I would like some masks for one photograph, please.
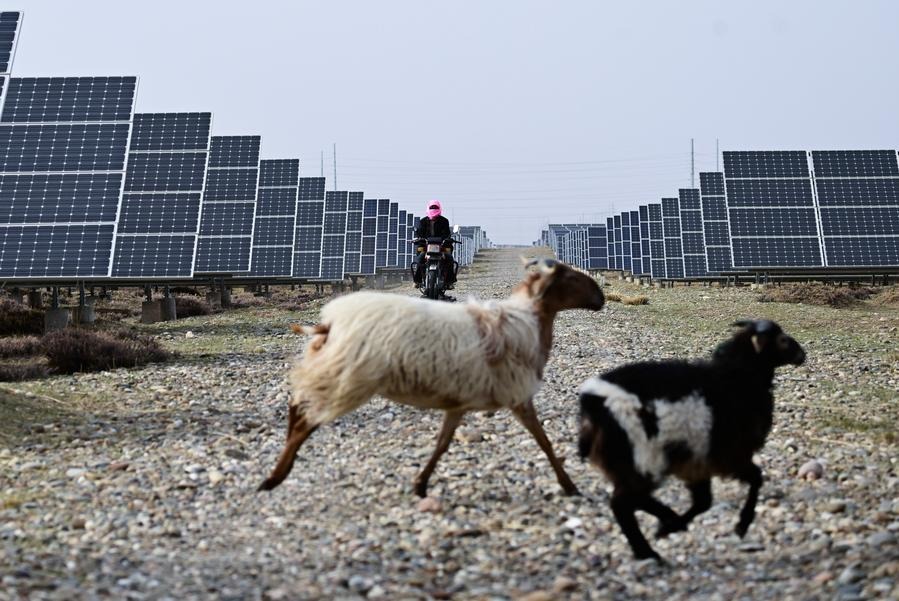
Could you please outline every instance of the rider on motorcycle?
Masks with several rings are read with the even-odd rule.
[[[443,216],[440,201],[432,200],[428,203],[427,216],[420,219],[418,227],[415,232],[415,237],[424,239],[431,238],[439,238],[443,240],[451,239],[452,233],[448,219]],[[448,242],[444,249],[444,258],[442,266],[446,275],[447,288],[452,289],[456,280],[454,262],[452,256],[452,244]],[[421,286],[423,273],[423,266],[425,254],[424,248],[419,247],[415,258],[416,266],[413,279],[417,288]]]

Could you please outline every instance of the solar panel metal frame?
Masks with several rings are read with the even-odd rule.
[[[815,195],[822,239],[824,263],[829,267],[874,268],[899,267],[899,157],[895,150],[839,150],[835,151],[810,151]],[[843,194],[836,188],[843,188]]]
[[[651,203],[647,205],[649,234],[650,258],[650,274],[653,279],[667,279],[667,267],[664,249],[664,224],[662,216],[662,207],[661,203]]]
[[[295,223],[293,269],[292,278],[315,282],[321,275],[325,195],[326,182],[324,177],[300,177],[298,181],[297,208]]]
[[[247,275],[251,271],[253,259],[253,242],[255,230],[261,155],[261,135],[230,135],[228,136],[212,136],[210,140],[210,150],[206,173],[206,182],[200,218],[200,231],[194,269],[195,274],[230,274]],[[210,199],[210,174],[239,170],[251,171],[255,179],[252,200],[244,198],[238,199]],[[202,234],[205,218],[207,226],[214,213],[220,209],[218,205],[247,205],[250,228],[249,234]],[[219,240],[222,244],[226,239],[241,245],[241,240],[246,239],[248,250],[245,268],[241,262],[243,257],[228,257],[233,262],[228,265],[229,269],[201,269],[200,262],[221,259],[221,255],[216,256],[216,249],[211,248],[207,251],[207,257],[203,255],[203,240]],[[246,142],[256,148],[249,153],[250,158],[255,152],[255,157],[239,161],[243,164],[217,165],[218,159],[215,158],[215,145],[227,141],[242,143]],[[226,157],[223,162],[231,162]]]
[[[128,166],[132,166],[132,158],[182,154],[187,155],[203,155],[202,179],[197,187],[189,186],[185,188],[177,186],[160,188],[153,185],[151,190],[130,189],[129,183],[139,187],[134,179],[135,170],[126,168],[124,189],[116,229],[116,243],[111,274],[114,279],[145,279],[149,278],[188,279],[193,277],[200,227],[200,222],[209,158],[212,124],[212,114],[208,112],[190,112],[172,113],[135,113],[133,118],[132,135],[129,141]],[[170,269],[163,273],[154,270],[159,268],[159,261],[153,261],[154,272],[129,273],[122,265],[122,241],[131,238],[136,242],[141,238],[148,240],[156,238],[161,242],[165,238],[173,239],[178,237],[189,238],[190,253],[186,258],[186,272],[173,274]],[[129,204],[134,200],[135,210],[140,211],[146,208],[146,199],[154,206],[157,200],[167,201],[173,198],[190,200],[195,194],[197,199],[197,214],[192,226],[188,225],[183,231],[153,232],[128,232],[123,230],[125,215],[129,210]],[[195,143],[179,143],[173,132],[167,132],[167,120],[197,121],[197,133],[205,127],[205,134],[199,134]],[[148,120],[149,136],[156,139],[145,144],[138,140],[141,127],[140,120]],[[172,214],[178,214],[188,208],[183,201],[179,201]],[[183,126],[192,132],[193,124]],[[153,250],[145,246],[145,253]],[[155,181],[168,181],[157,177]],[[155,121],[164,121],[160,125]],[[150,261],[141,261],[146,265]]]
[[[288,278],[293,277],[295,256],[294,247],[296,232],[297,205],[298,201],[300,161],[295,159],[261,159],[259,165],[254,232],[252,242],[252,257],[250,275],[254,277],[265,277]],[[275,210],[268,209],[264,200],[267,194],[277,195],[280,191],[288,198],[288,204]],[[262,264],[263,260],[274,255],[282,255],[286,253],[287,263],[284,269],[274,269]],[[288,174],[286,181],[268,182],[265,170],[279,167]],[[267,239],[268,234],[275,234],[267,227],[259,227],[276,220],[281,223],[277,228],[285,228],[280,234],[288,243],[281,242],[277,239]],[[283,265],[281,261],[276,262]]]
[[[362,246],[360,260],[360,272],[364,275],[374,275],[376,267],[375,266],[377,229],[377,219],[378,199],[364,199],[363,204],[363,219]]]
[[[6,64],[6,69],[0,69],[0,115],[3,108],[16,51],[22,22],[25,14],[21,11],[3,11],[0,15],[0,27],[2,27],[3,19],[16,14],[16,23],[12,30],[12,36],[9,57]]]
[[[679,198],[673,197],[671,198],[662,198],[662,215],[665,252],[666,272],[666,279],[684,279],[685,275],[683,253],[683,246],[681,229]]]
[[[399,208],[398,203],[391,202],[389,211],[388,232],[387,261],[387,267],[397,267],[397,250],[398,246],[397,233]]]
[[[406,250],[408,246],[406,238],[406,211],[402,209],[398,210],[397,231],[397,266],[399,267],[406,268],[407,264]]]
[[[825,267],[821,226],[812,174],[810,153],[806,151],[724,151],[725,195],[728,213],[731,259],[735,270],[750,270]],[[776,224],[780,229],[804,227],[798,216],[805,213],[805,234],[770,234],[770,228]],[[753,252],[759,253],[763,250],[771,259],[750,260]],[[762,230],[764,234],[741,232],[742,227],[750,227]],[[803,192],[807,194],[807,199],[802,198]]]
[[[92,280],[109,278],[112,271],[116,246],[116,230],[121,209],[139,79],[135,76],[68,78],[64,77],[18,78],[4,77],[0,111],[0,131],[10,129],[10,146],[20,146],[23,153],[31,133],[36,131],[39,139],[50,146],[39,152],[33,147],[35,163],[28,169],[9,170],[0,166],[0,183],[6,183],[8,177],[13,183],[12,202],[10,206],[10,220],[0,225],[0,231],[3,235],[0,241],[0,276],[5,280]],[[88,186],[92,191],[94,183],[93,177],[118,176],[116,198],[106,207],[82,207],[86,210],[105,211],[111,218],[74,221],[45,220],[13,222],[13,209],[16,202],[30,203],[30,194],[24,200],[15,192],[20,178],[31,178],[30,190],[35,179],[45,181],[48,190],[57,190],[61,202],[66,191],[73,193],[78,181],[90,180]],[[104,93],[91,98],[103,110],[125,109],[125,113],[116,112],[115,119],[62,119],[58,111],[54,119],[42,114],[26,119],[17,118],[18,105],[7,119],[9,96],[14,81],[20,86],[33,85],[37,87],[39,82],[46,82],[47,93],[42,96],[48,103],[54,101],[50,90],[55,86],[61,90],[67,86],[83,83],[101,81],[130,90],[125,101],[122,96],[108,97],[104,88]],[[77,141],[67,136],[65,146],[59,150],[55,131],[67,129],[70,135],[81,129],[84,142],[93,130],[97,136],[97,149],[101,148],[101,134],[104,130],[113,138],[124,135],[121,146],[121,157],[113,156],[116,147],[108,147],[107,160],[113,160],[121,167],[101,169],[80,164],[85,156],[84,146],[75,147]],[[80,255],[83,246],[78,246],[78,256],[68,247],[69,235],[81,231],[81,239],[97,239],[93,254],[101,261],[88,263],[89,269],[82,269],[85,264]],[[22,241],[33,241],[33,248],[26,248],[23,254],[31,260],[30,272],[36,256],[44,259],[44,273],[17,274]],[[19,11],[12,44],[9,65],[11,66],[22,18]],[[74,112],[75,98],[59,93],[59,106],[63,105],[63,99],[70,103]],[[15,252],[10,272],[3,273],[8,253]],[[41,238],[49,237],[44,258],[40,253]],[[9,233],[18,234],[19,245],[6,239]],[[79,152],[70,160],[69,147],[79,148]],[[80,199],[71,198],[71,208],[74,213]],[[64,239],[61,243],[52,239],[59,231]],[[53,151],[61,151],[67,162],[60,163],[60,154]],[[44,138],[44,128],[54,133]],[[74,259],[71,265],[63,265],[62,261]],[[50,268],[54,261],[59,267],[54,271]],[[7,147],[6,156],[16,151]],[[20,135],[12,136],[15,129],[20,129]],[[40,212],[44,215],[42,198]],[[62,186],[66,179],[71,185]],[[79,102],[80,108],[85,106],[84,102]],[[28,97],[34,99],[33,91]],[[105,268],[101,269],[105,258]]]
[[[607,255],[608,269],[613,270],[617,269],[615,258],[615,238],[614,217],[608,217],[606,221],[607,243]]]
[[[595,224],[587,227],[588,243],[588,269],[597,270],[603,270],[608,269],[607,238],[606,225]]]

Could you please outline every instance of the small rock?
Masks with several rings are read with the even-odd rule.
[[[764,550],[764,545],[757,543],[750,542],[739,545],[739,549],[741,552],[748,553],[758,552]]]
[[[364,594],[370,590],[374,584],[371,579],[360,575],[354,575],[349,578],[348,583],[349,589],[355,592]]]
[[[239,460],[247,460],[251,457],[249,455],[238,449],[233,448],[229,448],[224,451],[225,455],[231,458]]]
[[[821,585],[833,580],[834,576],[832,572],[826,570],[813,577],[812,582],[817,585]]]
[[[832,500],[827,502],[823,505],[822,510],[829,513],[841,513],[845,511],[847,504],[845,500]]]
[[[850,566],[843,570],[837,578],[837,582],[841,585],[852,584],[864,578],[865,574],[857,568]]]
[[[129,462],[123,461],[115,462],[110,464],[107,469],[110,471],[123,471],[127,470],[130,465]]]
[[[819,462],[815,460],[810,460],[802,465],[799,469],[798,474],[797,474],[799,478],[803,478],[807,480],[816,480],[823,476],[824,470],[823,465]]]
[[[76,478],[80,477],[86,473],[86,470],[82,468],[69,468],[65,473],[66,477],[71,478]]]
[[[553,601],[557,598],[549,592],[541,590],[537,590],[520,597],[517,597],[518,601]]]
[[[577,582],[571,579],[561,576],[556,578],[553,584],[552,591],[555,593],[569,592],[573,591],[577,589]]]
[[[888,531],[883,531],[872,534],[868,537],[866,541],[869,546],[874,547],[879,547],[883,545],[892,543],[896,540],[896,536],[892,533]]]
[[[386,590],[379,585],[374,585],[368,592],[366,596],[370,599],[381,599],[385,598],[386,594]]]
[[[264,593],[264,597],[273,601],[279,601],[288,597],[288,592],[284,588],[278,587],[279,588],[270,589]]]
[[[187,331],[185,334],[185,338],[194,338],[195,336],[195,334],[191,331]],[[273,590],[277,590],[279,589],[275,589]]]
[[[481,431],[477,429],[471,428],[473,429],[462,429],[458,431],[456,435],[460,441],[467,444],[470,443],[475,443],[483,441],[484,437]]]
[[[419,512],[437,513],[441,511],[442,507],[440,500],[434,497],[425,497],[418,502],[417,508]]]
[[[208,472],[208,476],[210,484],[214,486],[223,480],[225,476],[217,470],[212,470]]]
[[[572,517],[565,521],[563,528],[570,530],[574,530],[582,527],[584,522],[580,518]]]
[[[71,525],[72,529],[85,529],[86,520],[81,517],[77,517],[72,520]]]

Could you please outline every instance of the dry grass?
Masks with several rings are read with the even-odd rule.
[[[611,302],[622,302],[622,295],[616,292],[606,292],[604,294],[606,301]]]
[[[0,298],[0,336],[40,335],[43,331],[43,313],[7,298]]]
[[[4,359],[29,357],[41,353],[41,340],[36,336],[16,336],[18,337],[0,338],[0,358]]]
[[[68,328],[47,334],[42,341],[42,350],[47,357],[50,368],[57,373],[91,372],[124,367],[134,367],[154,362],[163,362],[170,358],[171,354],[160,346],[154,338],[126,330],[110,332],[98,332],[86,329]]]
[[[629,305],[647,305],[649,302],[649,298],[644,295],[637,295],[635,296],[625,296],[621,298],[622,304]]]
[[[213,312],[212,307],[207,303],[198,299],[190,297],[175,296],[176,312],[177,319],[203,315],[208,315]]]
[[[875,290],[869,287],[839,286],[816,283],[803,283],[799,284],[791,284],[769,288],[763,291],[757,300],[761,302],[773,302],[794,303],[841,308],[852,307],[869,298],[874,294]]]
[[[880,289],[871,299],[872,303],[880,306],[899,307],[899,286],[891,286]]]

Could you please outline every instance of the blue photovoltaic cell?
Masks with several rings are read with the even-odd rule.
[[[0,277],[12,278],[109,277],[115,238],[115,228],[131,124],[136,77],[110,78],[92,78],[15,78],[8,81],[5,104],[0,119],[0,221]],[[76,95],[64,94],[59,90],[73,80],[78,82]],[[72,123],[87,120],[107,120],[95,123]],[[5,27],[0,15],[0,32]],[[53,172],[45,175],[32,172]]]
[[[135,114],[129,151],[196,151],[207,152],[209,147],[211,120],[211,113],[141,113]]]
[[[148,113],[135,115],[129,150],[125,187],[118,224],[112,273],[113,277],[134,278],[156,277],[190,278],[193,272],[210,134],[211,113]]]
[[[99,276],[107,276],[114,234],[114,224],[92,225],[72,225],[8,226],[0,228],[0,273],[9,278],[27,277],[36,278]]]
[[[406,262],[405,266],[408,267],[412,264],[415,258],[415,251],[413,242],[414,236],[414,215],[410,212],[406,212]]]
[[[12,11],[0,12],[0,73],[9,73],[15,48],[17,35],[21,19],[21,13]]]
[[[732,268],[732,263],[730,243],[730,233],[727,204],[725,197],[725,184],[723,172],[700,172],[700,189],[702,218],[707,267],[709,273],[721,273]]]
[[[407,262],[406,249],[407,247],[406,232],[406,210],[400,210],[398,214],[397,233],[397,265],[400,267],[407,267]]]
[[[252,268],[253,235],[258,192],[260,136],[211,136],[210,148],[200,225],[200,235],[195,265],[195,273],[232,273],[249,272]],[[223,249],[235,251],[222,256],[209,254],[219,252]]]
[[[137,81],[135,77],[44,77],[40,78],[10,78],[0,123],[10,123],[114,121],[130,122]]]
[[[608,217],[606,223],[607,245],[607,258],[608,268],[612,270],[619,269],[616,263],[615,250],[615,238],[614,217]]]
[[[325,177],[316,178],[299,178],[298,185],[296,227],[296,233],[294,241],[293,276],[297,278],[308,279],[317,279],[321,274],[321,255],[324,217],[325,183]]]
[[[258,170],[259,152],[261,141],[261,136],[213,136],[211,139],[209,167],[248,167]]]
[[[398,214],[398,203],[390,203],[389,213],[388,230],[387,262],[387,266],[392,267],[397,267],[397,236]]]
[[[365,199],[363,205],[363,211],[361,247],[360,272],[366,275],[371,275],[375,273],[375,246],[377,227],[377,211],[378,201],[375,199]]]
[[[899,161],[895,150],[848,150],[844,151],[812,151],[812,158],[826,264],[833,267],[899,267],[899,175]]]
[[[664,240],[665,271],[667,279],[679,279],[685,277],[683,254],[682,232],[680,220],[679,198],[662,198],[661,202],[662,210],[662,225]]]
[[[0,126],[0,172],[81,171],[122,171],[124,167],[130,123],[125,122],[104,124],[51,124]]]
[[[86,174],[73,174],[0,175],[0,224],[8,224],[76,222],[114,222],[121,186],[121,174]]]
[[[289,277],[293,274],[294,243],[296,234],[296,224],[299,213],[298,195],[299,177],[299,159],[268,159],[260,161],[254,231],[253,236],[253,256],[250,276]]]
[[[724,152],[726,200],[728,211],[733,267],[737,269],[744,268],[804,267],[824,265],[808,157],[806,151],[760,151],[756,152]]]
[[[129,156],[125,192],[142,191],[153,192],[158,191],[195,190],[202,190],[205,176],[206,158],[206,152],[171,152],[167,153],[149,153],[139,154],[133,153]]]
[[[598,225],[587,227],[588,243],[588,269],[608,269],[608,264],[607,245],[606,226]]]
[[[118,223],[117,237],[129,234],[189,234],[195,237],[198,225],[201,200],[201,193],[168,193],[166,194],[140,195],[125,194]],[[189,259],[190,264],[193,260],[193,245]]]
[[[191,272],[196,241],[196,234],[185,235],[125,236],[117,235],[116,240],[114,276],[138,275],[142,277],[183,277]]]

